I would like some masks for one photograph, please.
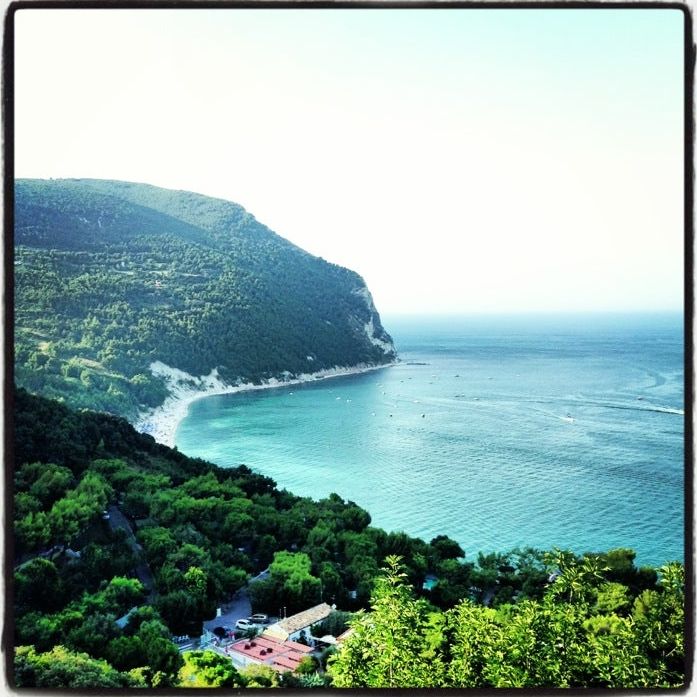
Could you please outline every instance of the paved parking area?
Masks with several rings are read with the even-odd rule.
[[[227,604],[222,608],[223,614],[219,617],[214,618],[203,623],[204,628],[210,631],[219,626],[226,626],[234,628],[236,622],[240,619],[249,617],[252,611],[251,604],[245,587],[240,591],[231,602]]]
[[[262,580],[268,576],[268,572],[264,571],[257,576],[251,579],[248,585],[239,590],[232,600],[222,606],[222,613],[220,617],[216,617],[203,623],[204,628],[210,631],[219,626],[226,626],[233,629],[237,620],[249,617],[252,613],[251,603],[248,594],[248,586],[258,580]]]
[[[264,571],[256,577],[252,578],[248,584],[237,592],[232,600],[222,605],[222,615],[203,622],[203,627],[207,630],[212,632],[218,626],[229,627],[234,630],[235,625],[238,620],[248,618],[252,613],[251,603],[248,594],[248,587],[257,580],[261,580],[268,575],[268,571]],[[197,637],[177,645],[180,651],[187,651],[199,649],[199,638]],[[223,647],[229,643],[226,639],[220,646],[213,645],[206,647],[230,658],[225,652]],[[277,619],[269,617],[269,625]]]

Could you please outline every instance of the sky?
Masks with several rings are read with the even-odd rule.
[[[683,310],[683,70],[683,14],[677,10],[448,9],[252,10],[19,10],[15,16],[15,176],[20,177],[89,177],[129,180],[235,200],[277,233],[310,252],[362,274],[382,314]]]

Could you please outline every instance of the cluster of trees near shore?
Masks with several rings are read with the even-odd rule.
[[[467,559],[457,543],[442,535],[428,541],[371,527],[368,512],[336,495],[316,502],[277,488],[274,481],[242,466],[228,470],[184,455],[136,432],[123,418],[70,408],[19,389],[14,395],[14,582],[15,680],[18,686],[178,686],[183,674],[214,685],[299,685],[295,677],[273,682],[264,674],[237,677],[206,654],[184,663],[170,635],[200,634],[202,623],[252,575],[269,566],[269,578],[250,587],[254,609],[275,614],[284,606],[289,614],[324,600],[352,612],[372,606],[370,614],[358,614],[354,636],[324,670],[304,679],[303,685],[412,686],[546,685],[677,686],[683,678],[682,566],[675,564],[663,570],[636,567],[630,549],[581,556],[528,549]],[[116,506],[130,521],[140,548],[133,543],[131,532],[102,519],[106,506]],[[393,560],[386,576],[379,571],[393,556],[402,559],[398,569]],[[428,590],[423,583],[430,574],[439,580]],[[394,667],[412,665],[412,673]]]
[[[371,343],[363,328],[372,319],[376,336],[390,342],[375,311],[366,302],[364,282],[356,273],[314,257],[273,233],[237,204],[185,192],[169,191],[142,184],[94,180],[17,180],[15,190],[14,306],[15,310],[15,374],[17,385],[77,407],[105,411],[133,419],[141,409],[161,405],[167,393],[164,382],[150,373],[149,366],[156,359],[198,377],[216,368],[227,383],[257,381],[284,373],[301,374],[327,368],[368,363],[382,364],[394,357]]]
[[[385,570],[376,583],[369,613],[361,614],[352,622],[353,632],[328,662],[332,686],[358,688],[488,688],[673,688],[685,686],[685,582],[683,565],[671,562],[660,569],[660,582],[635,596],[630,586],[613,579],[624,578],[600,555],[586,555],[582,558],[558,550],[548,555],[548,561],[559,569],[557,578],[546,590],[542,598],[489,608],[464,599],[448,612],[439,611],[422,598],[416,598],[397,557],[387,558]]]

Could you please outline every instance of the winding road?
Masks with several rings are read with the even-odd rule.
[[[140,560],[135,568],[138,579],[142,582],[148,592],[148,602],[152,602],[154,595],[154,579],[150,569],[142,554],[142,547],[137,541],[133,533],[130,523],[117,506],[112,504],[108,508],[109,518],[108,522],[111,530],[115,531],[119,529],[125,531],[126,535],[126,541],[133,552]]]

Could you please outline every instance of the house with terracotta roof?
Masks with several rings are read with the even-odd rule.
[[[309,609],[286,618],[270,626],[264,631],[262,636],[282,641],[294,641],[304,636],[308,639],[311,635],[311,626],[324,620],[336,609],[324,602]]]
[[[311,647],[291,641],[279,641],[262,635],[252,639],[243,639],[228,646],[225,650],[235,664],[242,667],[254,664],[262,664],[267,665],[280,672],[295,671],[302,660],[314,651]]]

